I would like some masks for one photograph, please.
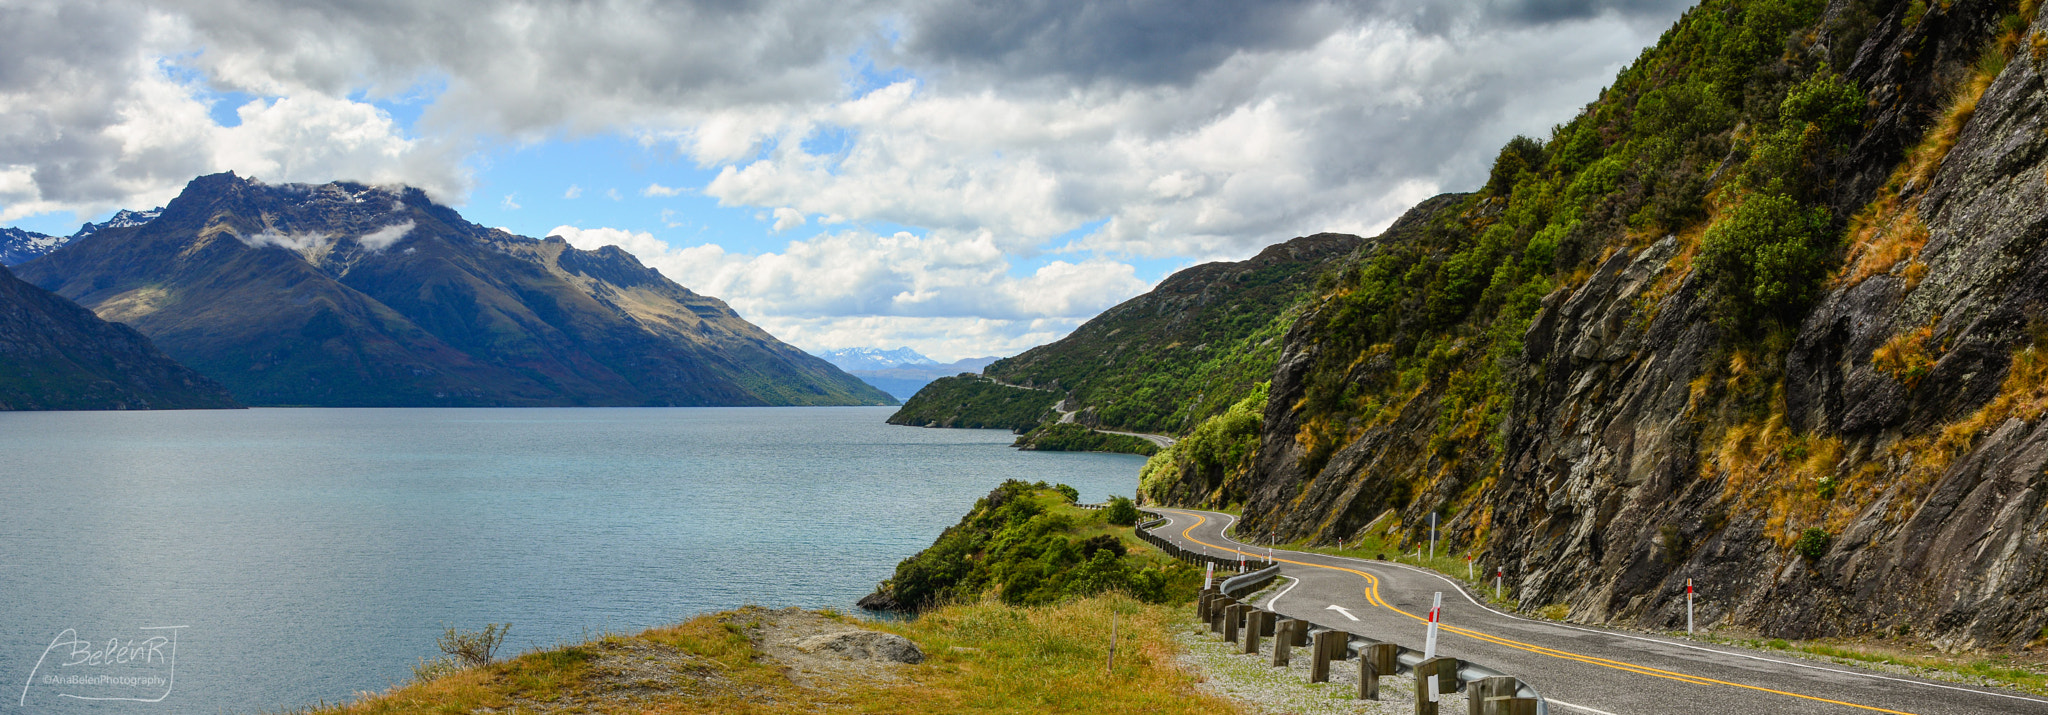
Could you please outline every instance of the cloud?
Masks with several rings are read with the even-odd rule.
[[[793,227],[800,226],[807,222],[803,212],[787,207],[776,208],[773,214],[775,219],[772,230],[779,233]]]
[[[578,199],[582,194],[582,190],[578,185],[572,184],[564,191],[563,198],[568,199]]]
[[[623,198],[620,192],[616,188],[606,189],[605,196],[612,201],[619,201]]]
[[[229,169],[271,181],[408,183],[456,205],[477,188],[470,168],[479,148],[612,133],[640,140],[650,154],[676,152],[714,175],[702,188],[644,187],[644,197],[702,196],[774,218],[763,235],[817,222],[836,231],[774,250],[727,255],[710,245],[648,253],[714,296],[729,290],[761,320],[836,341],[861,325],[891,336],[950,321],[992,320],[1012,337],[1049,331],[1143,282],[1112,259],[1138,255],[1187,261],[1243,257],[1274,241],[1324,230],[1374,233],[1422,197],[1476,187],[1501,142],[1567,120],[1689,4],[1675,0],[1273,0],[1269,2],[1105,0],[985,3],[968,0],[657,0],[284,3],[255,0],[19,0],[0,12],[0,219],[162,204],[194,175]],[[419,104],[418,120],[402,123],[372,103],[399,98]],[[910,226],[912,233],[866,233],[860,226]],[[827,289],[811,282],[844,279],[868,283]],[[217,107],[231,91],[255,98]]]
[[[1052,261],[1022,276],[987,233],[917,236],[902,232],[886,235],[851,230],[788,243],[782,251],[748,255],[707,244],[676,249],[648,233],[616,229],[560,226],[549,232],[584,250],[615,244],[691,290],[721,297],[741,313],[785,339],[812,347],[852,345],[834,341],[864,326],[886,325],[922,352],[950,330],[960,340],[1002,335],[999,344],[1051,340],[1050,329],[1068,330],[1103,310],[1150,288],[1129,265],[1104,260]],[[799,327],[804,338],[790,337],[771,326]],[[954,330],[967,323],[979,326],[971,333]]]
[[[306,256],[311,257],[331,245],[333,239],[329,234],[317,232],[303,233],[280,233],[268,230],[248,236],[236,234],[236,238],[251,247],[277,246]]]
[[[406,236],[416,225],[415,221],[409,219],[403,222],[384,227],[359,237],[358,241],[366,247],[374,251],[381,251],[389,247]]]
[[[226,127],[213,120],[211,90],[172,63],[200,41],[181,15],[126,2],[29,0],[0,7],[0,44],[7,56],[0,64],[0,221],[64,210],[87,216],[114,208],[163,204],[195,175],[228,170],[270,181],[329,181],[337,179],[415,185],[444,201],[457,199],[469,190],[469,177],[461,165],[467,143],[450,139],[422,140],[406,137],[381,110],[343,95],[310,94],[268,97],[235,108],[238,124]]]

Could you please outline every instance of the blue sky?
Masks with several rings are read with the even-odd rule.
[[[0,53],[39,70],[0,80],[12,128],[0,133],[0,223],[59,234],[118,209],[162,205],[192,176],[226,170],[272,182],[358,181],[419,186],[475,222],[537,237],[559,232],[582,248],[617,244],[691,289],[725,299],[750,320],[804,349],[910,346],[939,359],[1012,354],[1052,339],[1198,261],[1242,259],[1275,242],[1324,230],[1372,234],[1414,203],[1440,192],[1475,188],[1501,142],[1567,120],[1686,6],[1678,2],[1533,2],[1514,12],[1488,12],[1463,3],[1256,2],[981,4],[959,0],[775,0],[746,4],[614,0],[577,6],[534,0],[287,5],[257,0],[24,0],[0,21]]]

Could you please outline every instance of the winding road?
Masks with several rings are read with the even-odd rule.
[[[1760,651],[1522,618],[1494,610],[1440,574],[1395,563],[1277,550],[1272,553],[1288,579],[1255,603],[1261,608],[1374,638],[1420,648],[1433,594],[1443,592],[1439,653],[1480,663],[1523,679],[1546,696],[1554,713],[1592,713],[1596,715],[1878,713],[1922,715],[2048,713],[2048,699],[1794,658]],[[1268,549],[1237,542],[1226,533],[1236,517],[1216,512],[1149,507],[1171,520],[1153,531],[1191,549],[1220,555],[1242,553],[1264,557]]]

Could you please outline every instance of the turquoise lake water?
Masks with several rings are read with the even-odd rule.
[[[1007,431],[900,428],[882,423],[893,408],[269,409],[201,412],[0,413],[0,704],[15,712],[138,713],[271,711],[338,700],[405,681],[445,627],[513,623],[504,653],[575,641],[607,631],[631,631],[745,604],[853,609],[853,603],[1005,478],[1071,483],[1088,502],[1135,491],[1141,457],[1017,451]]]

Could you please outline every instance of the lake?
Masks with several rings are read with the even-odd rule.
[[[110,713],[272,711],[338,700],[405,681],[445,627],[513,623],[503,654],[639,629],[748,604],[853,610],[856,601],[1004,479],[1068,483],[1088,501],[1134,492],[1142,457],[1015,451],[1005,431],[927,429],[884,425],[893,408],[565,408],[561,409],[258,409],[239,411],[96,413],[0,413],[0,679],[0,701],[21,712]]]

